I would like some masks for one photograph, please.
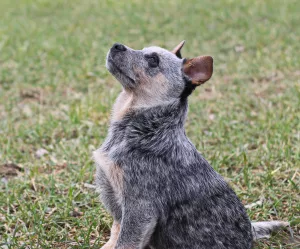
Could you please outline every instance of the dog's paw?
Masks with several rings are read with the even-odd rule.
[[[115,242],[109,240],[105,245],[100,248],[101,249],[114,249],[116,244],[117,243],[113,243]]]

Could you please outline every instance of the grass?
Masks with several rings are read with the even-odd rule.
[[[214,57],[215,70],[213,78],[191,95],[189,119],[186,126],[187,134],[216,170],[226,178],[245,204],[251,204],[263,199],[263,204],[247,209],[251,220],[289,220],[295,236],[292,241],[288,232],[277,233],[271,239],[257,243],[255,248],[299,248],[300,212],[299,181],[300,169],[300,53],[299,2],[295,0],[283,1],[235,1],[231,0],[175,1],[106,1],[88,0],[84,1],[42,0],[1,0],[0,5],[0,172],[0,248],[98,248],[104,243],[108,236],[111,219],[99,202],[98,197],[89,184],[93,184],[95,168],[91,158],[91,152],[100,145],[106,136],[110,110],[114,100],[121,88],[105,68],[105,55],[112,43],[118,41],[137,49],[152,45],[156,45],[171,49],[183,39],[187,40],[183,53],[186,58],[208,53]],[[42,148],[48,153],[40,153]]]

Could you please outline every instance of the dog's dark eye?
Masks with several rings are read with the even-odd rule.
[[[152,54],[150,55],[145,55],[145,59],[146,59],[149,65],[149,67],[155,68],[156,67],[159,65],[159,58],[157,54]]]

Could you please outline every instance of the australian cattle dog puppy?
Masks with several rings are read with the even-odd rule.
[[[213,58],[209,56],[201,56],[190,59],[182,59],[180,51],[185,42],[181,42],[172,52],[159,47],[149,47],[138,51],[121,44],[115,43],[108,52],[106,64],[107,68],[124,87],[114,106],[108,135],[102,146],[94,152],[94,159],[97,165],[96,180],[102,202],[114,218],[110,240],[101,248],[132,249],[141,249],[146,248],[163,249],[252,249],[253,239],[266,236],[274,229],[287,223],[279,222],[267,222],[251,224],[244,207],[235,193],[221,176],[209,164],[186,136],[184,126],[188,110],[188,97],[196,87],[211,79],[213,71]]]

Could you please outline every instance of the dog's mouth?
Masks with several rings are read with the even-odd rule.
[[[121,68],[116,65],[111,57],[111,55],[108,56],[108,61],[113,67],[116,72],[124,77],[132,84],[136,83],[135,82],[135,80],[133,79],[124,72]]]

